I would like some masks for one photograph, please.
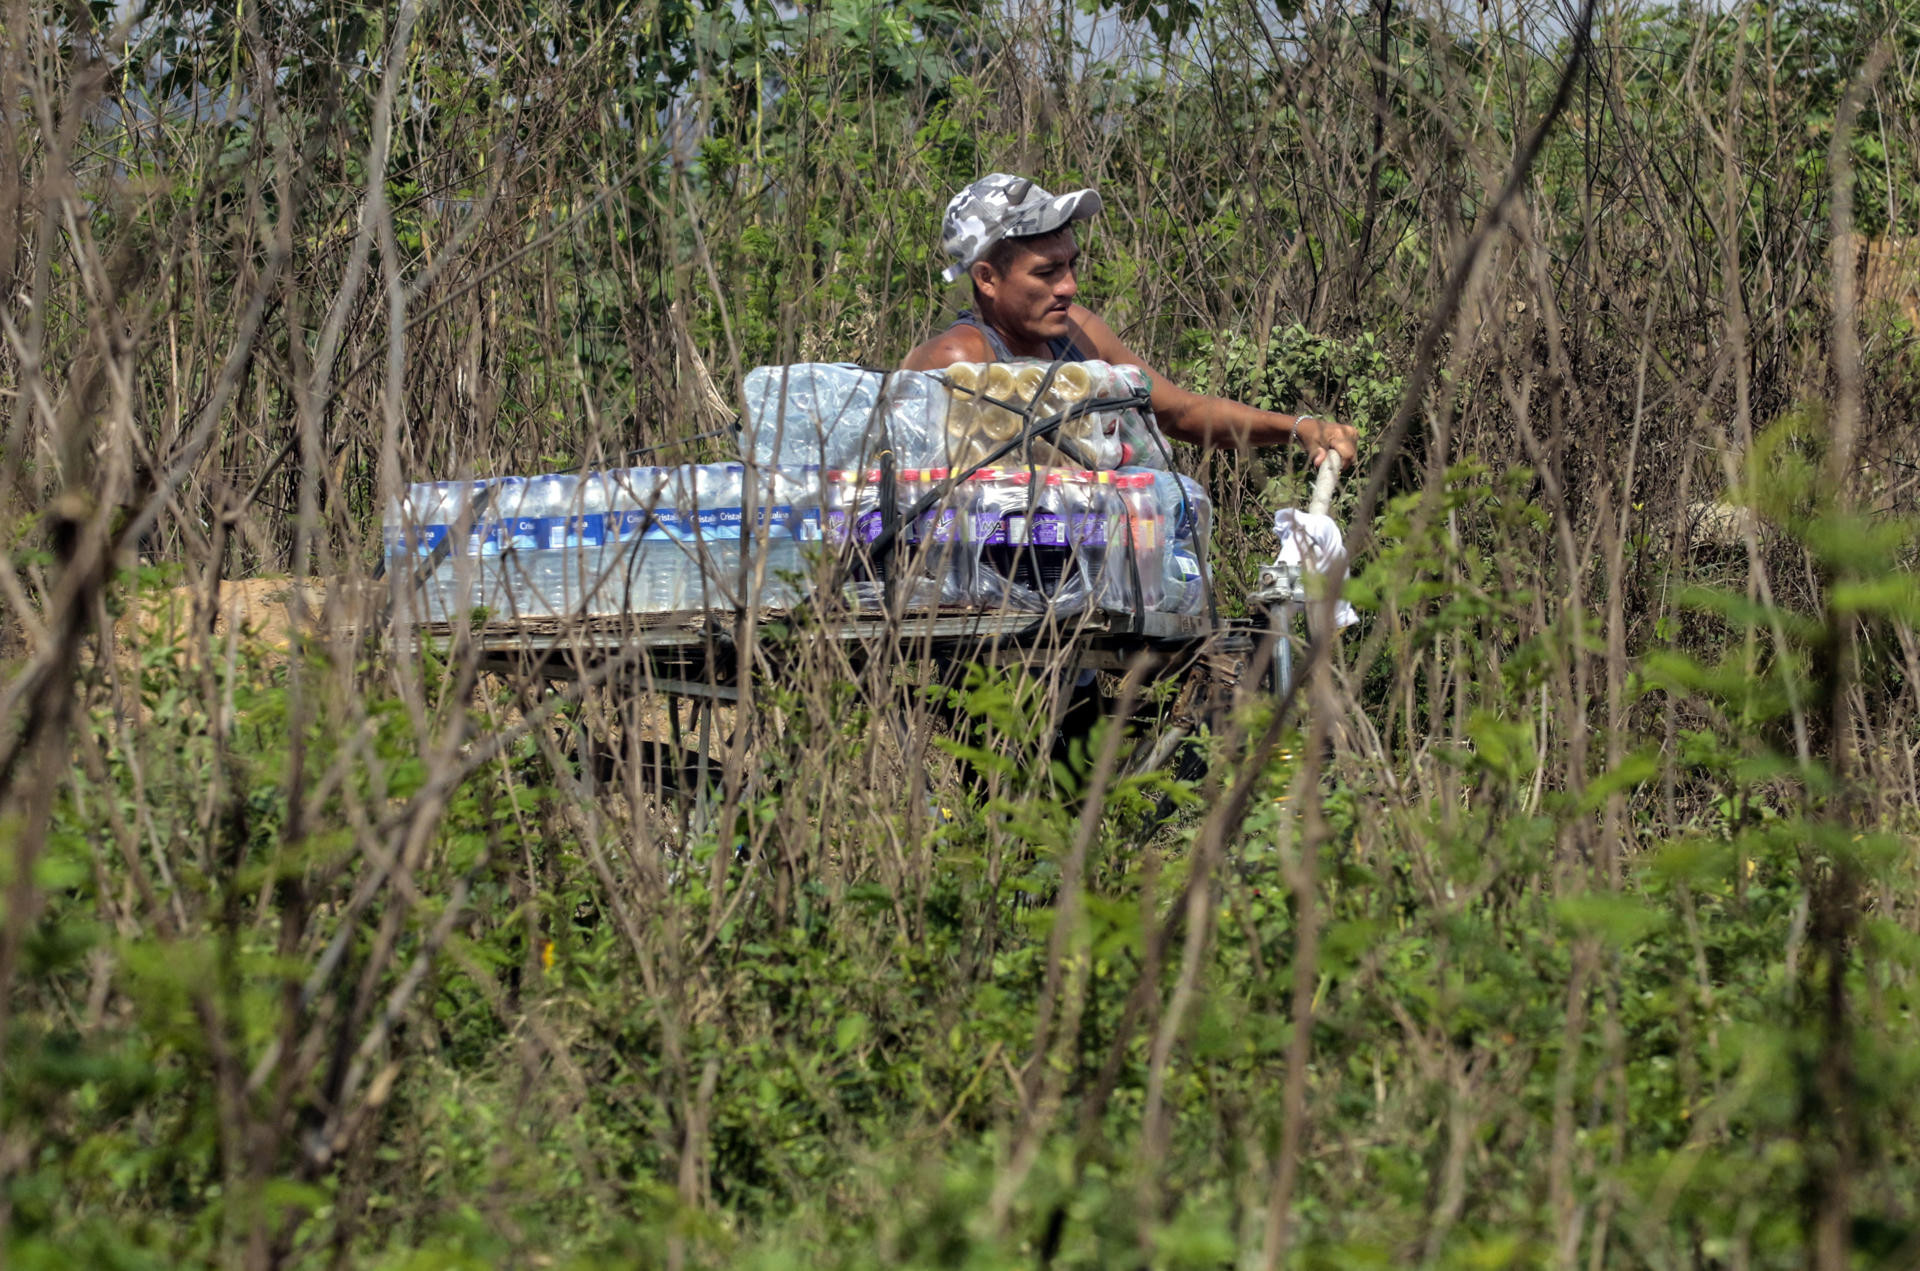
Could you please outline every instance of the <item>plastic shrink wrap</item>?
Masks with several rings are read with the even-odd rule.
[[[997,465],[1113,469],[1129,464],[1165,466],[1172,456],[1148,409],[1133,404],[1089,411],[1064,421],[1051,439],[1017,440],[1029,417],[1041,422],[1087,401],[1145,396],[1150,386],[1142,369],[1096,361],[1058,364],[1024,361],[986,364],[955,364],[938,373],[899,370],[883,373],[845,364],[808,363],[754,368],[744,379],[746,409],[741,438],[741,455],[760,466],[816,464],[826,468],[871,467],[889,450],[899,468],[945,467],[963,472],[992,460]]]
[[[876,412],[885,376],[852,364],[802,363],[789,365],[756,367],[744,377],[745,416],[742,421],[741,454],[761,466],[781,465],[835,467],[857,466],[884,446],[884,423]]]
[[[1068,613],[1093,605],[1115,610],[1198,614],[1206,607],[1210,504],[1196,483],[1163,469],[1172,456],[1144,402],[1149,385],[1144,370],[1097,362],[957,364],[936,375],[821,363],[756,368],[744,378],[743,463],[631,469],[411,485],[387,510],[385,544],[397,609],[408,621],[445,621],[478,610],[517,618],[791,606],[827,577],[841,577],[850,601],[866,607],[886,600],[891,571],[909,608],[963,605]],[[890,552],[874,551],[883,536],[882,456],[891,454],[899,515]],[[1055,439],[1018,440],[1029,419],[1049,419],[1088,401],[1129,399],[1064,420]]]

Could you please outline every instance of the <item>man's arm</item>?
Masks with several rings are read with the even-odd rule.
[[[1177,386],[1128,348],[1101,318],[1076,303],[1068,315],[1078,329],[1074,337],[1078,346],[1110,363],[1136,366],[1148,372],[1151,383],[1151,404],[1162,429],[1169,437],[1205,446],[1245,448],[1283,444],[1296,439],[1308,449],[1311,462],[1318,464],[1329,448],[1338,453],[1346,467],[1355,463],[1357,434],[1351,426],[1312,416],[1299,416],[1266,411],[1226,399],[1195,393]]]

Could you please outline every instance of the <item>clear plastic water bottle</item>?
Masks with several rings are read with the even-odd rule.
[[[532,525],[521,517],[528,484],[523,476],[506,476],[496,480],[492,507],[495,524],[491,534],[495,555],[489,566],[488,589],[492,606],[509,613],[527,612],[525,566],[534,548]]]
[[[439,574],[422,579],[425,563],[448,534],[449,483],[413,483],[390,504],[383,528],[388,573],[396,606],[415,620],[432,620],[445,616],[445,605],[439,595]]]
[[[736,464],[716,464],[693,467],[697,538],[696,558],[702,577],[692,579],[698,603],[716,608],[741,599],[738,595],[744,482],[744,466]]]
[[[454,518],[453,514],[456,503],[454,483],[441,481],[421,484],[414,502],[414,510],[417,518],[413,543],[414,554],[421,559],[430,558],[446,538]]]
[[[566,612],[567,574],[566,528],[577,480],[566,474],[548,474],[531,478],[522,503],[521,522],[532,521],[533,552],[523,564],[530,589],[529,608],[536,612],[555,614]]]
[[[651,468],[616,469],[603,474],[604,502],[600,562],[597,572],[597,586],[589,601],[589,613],[600,614],[629,612],[641,608],[643,596],[639,583],[640,541],[646,525],[648,510],[656,499],[656,470]]]
[[[649,509],[639,543],[639,564],[635,575],[643,609],[652,612],[677,612],[689,607],[689,579],[697,579],[696,566],[690,555],[695,524],[693,468],[652,469]]]
[[[499,606],[499,561],[505,528],[499,502],[503,489],[501,481],[477,480],[460,484],[457,491],[460,501],[454,511],[450,534],[457,540],[452,555],[457,558],[455,577],[458,594],[455,601],[463,610],[478,606],[493,608]]]
[[[807,503],[814,502],[813,530],[818,533],[817,479],[810,479],[806,469],[777,467],[762,473],[756,513],[756,551],[762,556],[763,604],[788,607],[804,596],[808,564],[803,553]]]
[[[1154,494],[1155,480],[1152,472],[1135,470],[1116,474],[1114,482],[1125,516],[1125,539],[1130,559],[1120,560],[1108,569],[1110,606],[1128,611],[1151,612],[1159,609],[1165,549],[1165,518]]]
[[[826,522],[829,488],[822,467],[814,464],[782,466],[775,471],[775,505],[791,508],[788,518],[792,546],[781,551],[791,553],[791,568],[799,577],[794,599],[798,600],[809,594],[824,556],[828,555]]]
[[[472,483],[447,481],[434,483],[434,491],[427,514],[429,522],[419,542],[419,567],[424,570],[437,552],[438,558],[424,587],[432,617],[450,622],[456,615],[469,611],[475,602],[475,558],[470,527],[473,517]]]
[[[388,504],[382,521],[384,554],[389,574],[396,574],[414,555],[414,545],[418,537],[417,527],[421,524],[421,504],[424,493],[432,488],[422,484],[413,484],[398,493]]]
[[[449,620],[487,602],[485,577],[490,555],[497,555],[497,545],[488,550],[496,541],[497,519],[491,512],[488,497],[490,483],[483,481],[442,483],[440,513],[445,519],[446,555],[435,573],[436,604]]]
[[[476,480],[468,485],[465,502],[461,510],[459,522],[465,542],[465,554],[476,559],[498,556],[500,549],[501,518],[497,504],[498,490],[496,481]]]
[[[592,612],[598,607],[598,594],[604,582],[602,575],[605,522],[610,499],[607,475],[597,471],[590,471],[576,479],[564,527],[563,579],[569,612]]]

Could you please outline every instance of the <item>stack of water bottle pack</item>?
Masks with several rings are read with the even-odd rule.
[[[387,511],[386,560],[401,612],[415,621],[444,621],[476,609],[508,618],[790,607],[826,579],[839,580],[856,605],[960,606],[1071,613],[1092,605],[1112,610],[1196,614],[1204,608],[1211,506],[1194,481],[1156,466],[1169,453],[1145,406],[1146,380],[1136,367],[1034,364],[952,367],[942,376],[810,364],[754,370],[746,379],[745,463],[638,468],[412,485]],[[1031,436],[1033,418],[1069,416],[1045,439]]]
[[[1172,456],[1146,402],[1150,386],[1141,368],[1095,361],[1055,364],[1024,362],[953,365],[938,373],[898,370],[882,372],[840,363],[758,367],[746,375],[743,452],[761,464],[818,464],[824,468],[870,466],[887,451],[904,467],[944,466],[960,472],[988,462],[1110,470],[1131,465],[1168,467]],[[1044,438],[1023,437],[1028,425],[1063,416],[1062,422]]]
[[[949,468],[905,469],[899,475],[898,506],[913,519],[904,524],[905,549],[879,563],[909,588],[914,603],[1070,613],[1092,606],[1115,611],[1199,614],[1207,598],[1204,561],[1210,528],[1210,505],[1197,484],[1177,473],[1140,469],[993,468],[980,468],[956,482]]]
[[[1092,604],[1114,610],[1198,614],[1206,604],[1210,506],[1194,482],[1170,471],[1171,452],[1148,407],[1150,385],[1142,369],[1096,361],[1056,364],[1025,362],[953,365],[940,372],[877,371],[840,363],[760,367],[746,375],[743,451],[759,463],[871,469],[884,453],[900,468],[902,509],[937,500],[937,507],[907,526],[915,600],[938,593],[943,603],[1070,611]]]
[[[1196,613],[1203,607],[1210,508],[1202,491],[1184,475],[1144,469],[985,468],[956,482],[947,468],[901,469],[895,477],[894,502],[901,523],[887,542],[880,470],[726,464],[415,484],[388,511],[386,549],[397,602],[413,621],[445,621],[478,608],[500,616],[539,617],[789,606],[842,563],[850,599],[862,605],[884,604],[889,580],[904,589],[909,607],[958,606],[1072,612],[1091,604],[1114,610]]]
[[[791,605],[801,593],[812,566],[804,546],[822,539],[818,473],[763,469],[750,481],[744,464],[719,464],[414,484],[388,510],[385,537],[388,575],[395,581],[396,602],[416,621],[444,621],[481,607],[493,615],[548,617]]]

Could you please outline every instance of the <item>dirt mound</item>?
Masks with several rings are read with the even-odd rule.
[[[325,629],[362,624],[370,613],[368,583],[326,578],[298,579],[282,576],[223,581],[218,589],[217,605],[210,614],[212,635],[221,638],[233,633],[283,652],[291,647],[296,620]],[[136,652],[157,642],[178,645],[187,644],[197,624],[210,620],[205,594],[199,587],[179,587],[141,597],[116,624],[115,639],[125,651]]]

